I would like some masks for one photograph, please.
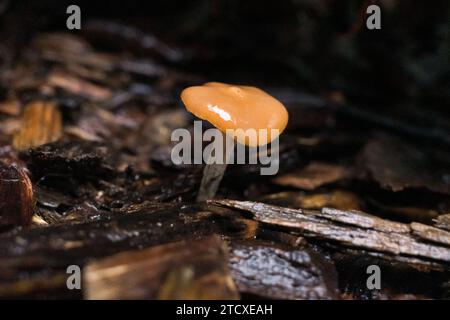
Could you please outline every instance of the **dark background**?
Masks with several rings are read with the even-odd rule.
[[[343,94],[348,101],[362,107],[371,107],[390,112],[395,105],[401,109],[437,112],[437,116],[448,115],[450,76],[450,6],[448,1],[415,1],[387,0],[375,2],[382,8],[382,29],[370,31],[365,26],[365,9],[372,1],[303,0],[269,1],[206,0],[184,1],[162,0],[154,1],[3,1],[0,19],[0,35],[3,45],[8,44],[8,38],[17,41],[17,33],[23,34],[22,39],[28,39],[37,30],[59,30],[65,28],[67,4],[78,4],[82,11],[82,27],[91,20],[99,18],[124,22],[151,33],[167,43],[182,49],[184,55],[178,66],[220,81],[276,86],[291,85],[306,91],[322,94],[337,91]]]

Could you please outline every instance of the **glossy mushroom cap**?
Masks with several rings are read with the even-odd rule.
[[[181,93],[181,98],[187,109],[196,116],[211,123],[217,128],[224,132],[228,129],[240,129],[244,130],[251,129],[267,129],[267,139],[258,139],[256,144],[240,134],[235,137],[239,142],[251,146],[264,145],[275,139],[286,127],[288,120],[288,113],[282,103],[262,90],[251,86],[241,86],[215,82],[210,82],[200,86],[195,86],[187,88]],[[277,129],[279,134],[271,134],[271,129]]]

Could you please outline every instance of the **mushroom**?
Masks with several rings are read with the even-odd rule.
[[[285,128],[288,121],[288,113],[282,103],[264,91],[255,87],[228,84],[216,82],[210,82],[200,86],[195,86],[184,89],[181,94],[181,98],[187,110],[199,118],[209,122],[225,134],[230,129],[239,132],[235,136],[237,142],[252,147],[265,145],[276,139]],[[230,150],[226,150],[224,164],[213,163],[205,166],[199,192],[196,201],[204,201],[214,197],[225,171]],[[267,133],[265,139],[260,136],[255,140],[250,140],[244,133],[248,129],[265,129]],[[278,134],[272,134],[272,129],[277,129]]]

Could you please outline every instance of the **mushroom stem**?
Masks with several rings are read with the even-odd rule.
[[[227,167],[228,161],[231,157],[233,148],[228,145],[228,139],[224,133],[223,135],[223,139],[226,143],[223,144],[223,163],[219,164],[219,163],[206,164],[203,170],[203,174],[198,194],[197,194],[196,202],[201,202],[205,201],[214,197],[218,189]]]
[[[197,197],[197,202],[201,202],[205,201],[214,197],[218,189],[220,183],[226,170],[227,164],[207,164],[203,171],[203,175],[199,191]]]

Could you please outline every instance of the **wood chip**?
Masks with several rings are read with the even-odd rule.
[[[289,246],[252,241],[240,241],[231,243],[230,260],[230,267],[233,278],[241,292],[274,299],[337,299],[337,276],[333,264],[325,260],[321,257],[308,249],[293,248]]]
[[[194,241],[184,241],[163,245],[140,251],[124,252],[87,265],[84,271],[85,298],[90,299],[206,299],[238,299],[239,295],[228,270],[227,261],[227,245],[217,236],[212,236],[205,239]]]
[[[360,210],[360,200],[356,194],[346,191],[338,190],[334,190],[329,192],[308,194],[309,193],[294,191],[286,191],[267,195],[259,199],[262,202],[286,207],[310,209],[319,209],[325,207],[332,207],[344,210]]]
[[[442,244],[446,245],[450,245],[450,232],[420,223],[412,222],[411,224],[411,228],[414,234],[415,234],[421,238],[427,240],[429,240],[433,242]]]
[[[52,102],[36,101],[28,104],[25,109],[22,119],[22,124],[19,132],[16,133],[13,138],[13,144],[14,148],[21,151],[51,142],[57,141],[62,136],[62,116],[57,106]]]
[[[79,78],[66,74],[54,72],[48,76],[47,83],[51,86],[59,87],[71,93],[84,97],[95,100],[100,101],[106,100],[112,97],[112,92],[108,89],[94,84]]]
[[[20,104],[18,100],[14,99],[8,99],[8,100],[1,102],[0,103],[0,113],[3,113],[7,115],[14,116],[18,116],[20,113]]]
[[[435,220],[435,226],[442,229],[446,229],[446,230],[450,231],[450,214],[439,215]]]
[[[321,216],[325,217],[328,219],[338,222],[340,222],[364,228],[372,229],[385,232],[408,233],[410,232],[410,228],[407,224],[386,220],[360,211],[354,210],[347,211],[330,208],[323,208],[321,211]]]
[[[395,256],[410,257],[440,262],[446,269],[450,269],[450,249],[423,241],[407,231],[410,226],[374,217],[357,211],[343,212],[338,210],[326,209],[322,211],[306,211],[274,206],[256,202],[228,200],[212,200],[208,202],[251,212],[257,221],[272,225],[285,227],[297,232],[306,237],[320,239],[333,242],[337,242],[344,246],[358,248],[370,251],[387,253]]]
[[[288,186],[306,190],[313,190],[323,185],[337,182],[338,181],[349,176],[349,172],[346,168],[341,166],[317,162],[315,162],[298,171],[277,177],[272,181],[276,184],[284,186]]]
[[[380,134],[368,142],[362,152],[360,157],[362,166],[366,167],[373,177],[383,188],[389,189],[395,192],[410,188],[425,188],[432,191],[450,195],[450,183],[445,177],[450,173],[448,164],[443,155],[433,156],[427,149],[418,147],[418,146],[384,134]],[[446,158],[450,157],[449,153],[445,153]]]

